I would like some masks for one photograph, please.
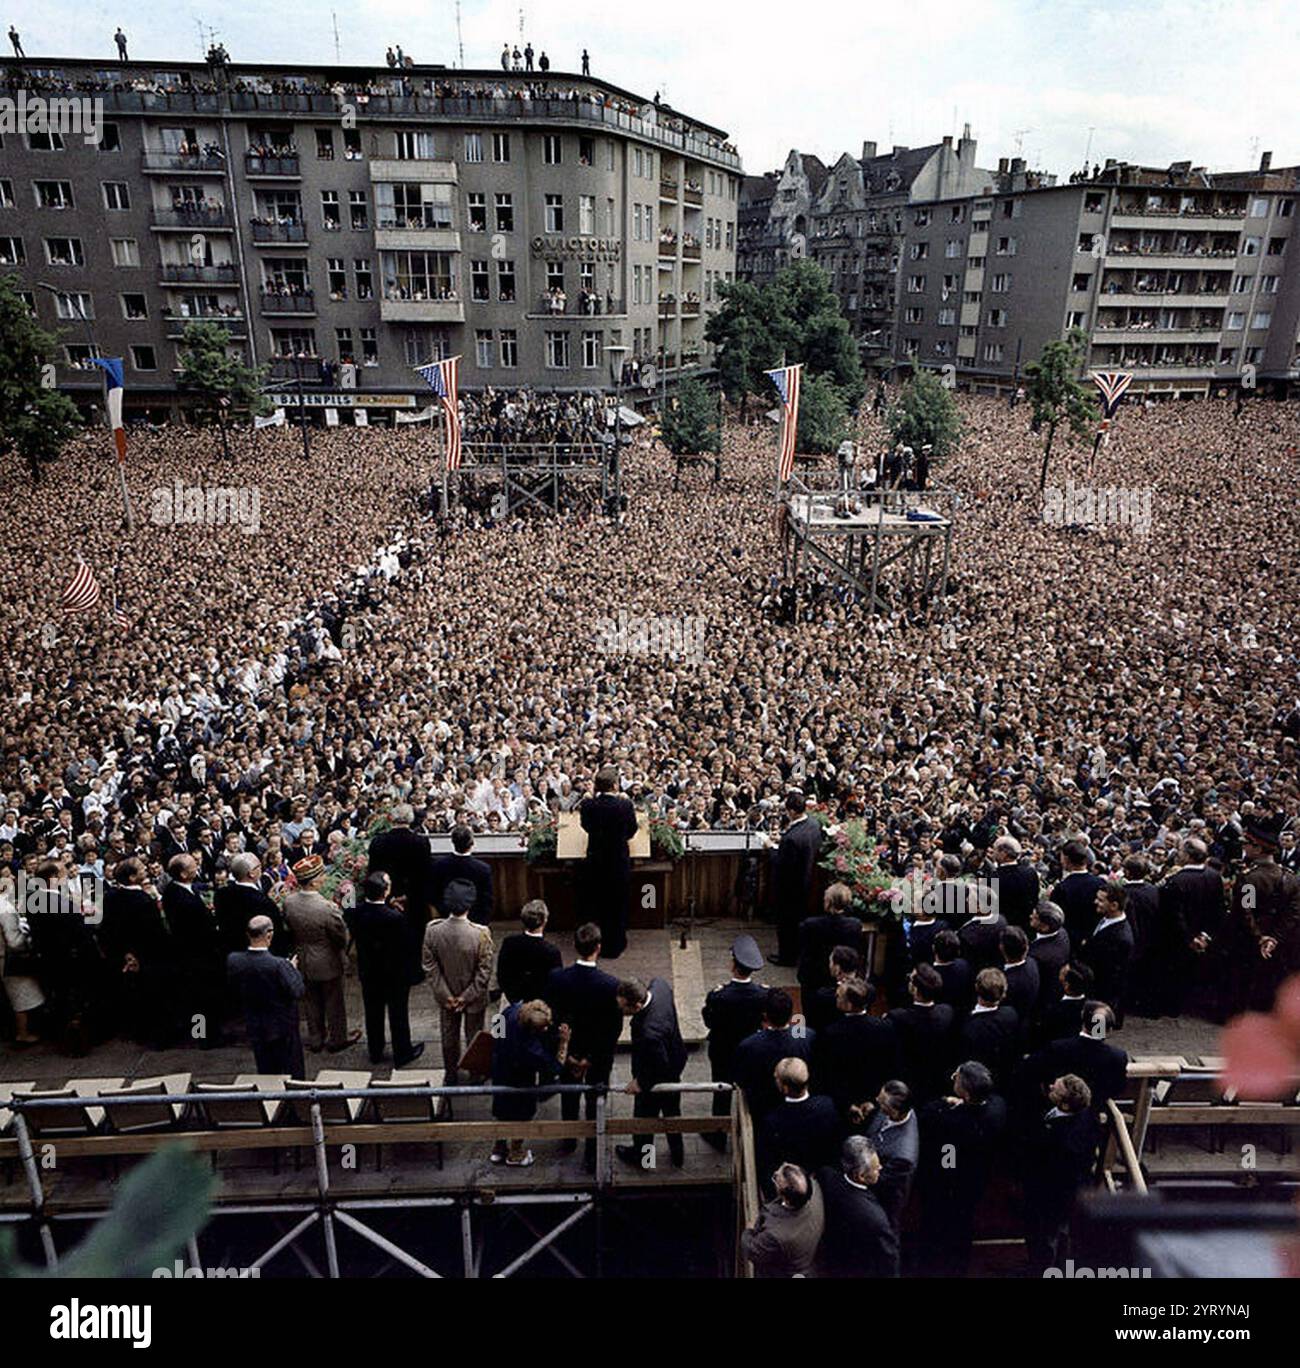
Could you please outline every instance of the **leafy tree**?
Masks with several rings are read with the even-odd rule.
[[[705,331],[705,338],[715,345],[718,369],[724,393],[733,400],[740,397],[742,418],[746,411],[749,396],[761,393],[767,384],[762,372],[779,364],[780,354],[769,325],[763,291],[746,281],[721,284],[722,308],[708,316]]]
[[[1051,450],[1058,426],[1066,423],[1068,436],[1085,438],[1096,418],[1092,393],[1080,380],[1087,343],[1086,335],[1080,329],[1072,329],[1065,339],[1046,343],[1040,360],[1026,366],[1027,396],[1032,408],[1034,430],[1047,429],[1040,480],[1040,491],[1045,488]]]
[[[952,392],[944,386],[934,371],[921,368],[911,377],[886,415],[886,422],[895,443],[910,446],[917,450],[929,444],[935,460],[955,452],[961,436],[961,420]]]
[[[224,457],[230,458],[227,423],[232,410],[243,409],[254,415],[268,413],[271,406],[260,391],[265,379],[265,368],[250,368],[230,352],[231,336],[224,324],[193,322],[185,326],[180,353],[180,387],[197,398],[199,416],[207,421],[215,421],[219,427]]]
[[[16,289],[14,276],[0,277],[0,389],[0,454],[14,453],[28,464],[34,484],[40,481],[42,464],[55,460],[81,423],[76,406],[67,395],[42,385],[44,367],[51,365],[58,339],[40,327]]]
[[[700,380],[688,379],[681,385],[677,405],[668,409],[662,422],[661,437],[668,450],[675,455],[688,455],[717,452],[720,448],[721,430],[717,397]]]
[[[809,454],[830,454],[836,452],[840,444],[850,435],[851,421],[850,408],[844,393],[826,374],[805,379],[801,387],[797,441],[797,451]]]

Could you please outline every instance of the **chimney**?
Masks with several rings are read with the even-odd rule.
[[[947,149],[951,150],[952,146],[952,135],[945,135],[942,140],[943,146]]]
[[[999,176],[1004,176],[1008,173],[1009,167],[1009,159],[1006,157],[1000,157],[998,163],[998,172]]]
[[[1259,171],[1262,173],[1270,172],[1273,155],[1271,151],[1266,151],[1262,153],[1260,160]]]
[[[1012,176],[1021,174],[1026,170],[1026,162],[1024,158],[1018,157],[1011,160],[1010,168]]]
[[[897,158],[899,154],[907,151],[908,147],[905,145],[894,145],[892,149],[892,156]]]
[[[867,161],[875,158],[877,151],[877,145],[875,141],[864,141],[862,145],[862,160]]]

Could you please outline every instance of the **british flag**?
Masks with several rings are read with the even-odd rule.
[[[784,483],[789,479],[793,469],[796,444],[799,400],[802,365],[793,365],[764,372],[775,384],[782,406],[782,424],[779,466],[779,482]]]
[[[443,409],[446,425],[446,469],[450,471],[459,469],[461,464],[461,431],[457,400],[458,371],[460,356],[416,368],[439,400]]]
[[[100,587],[92,571],[85,561],[79,559],[76,569],[72,578],[62,591],[61,602],[61,611],[66,614],[88,611],[99,603],[101,596]]]

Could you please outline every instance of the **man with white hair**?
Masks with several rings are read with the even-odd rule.
[[[226,953],[241,953],[247,943],[247,930],[252,919],[261,916],[270,921],[275,932],[271,947],[276,956],[290,953],[291,943],[287,927],[280,910],[261,888],[262,865],[257,856],[248,851],[235,854],[230,863],[230,882],[216,891],[214,898],[214,912]]]
[[[1038,874],[1028,862],[1022,861],[1022,847],[1015,837],[1003,834],[994,841],[991,852],[994,863],[993,884],[997,894],[997,908],[1008,925],[1028,929],[1030,915],[1039,900],[1040,889]]]

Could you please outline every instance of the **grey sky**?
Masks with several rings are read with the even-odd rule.
[[[1081,164],[1091,135],[1092,160],[1110,156],[1160,165],[1186,158],[1215,169],[1253,166],[1262,150],[1273,150],[1275,166],[1300,162],[1300,123],[1293,107],[1300,46],[1300,5],[1294,0],[921,0],[887,6],[815,0],[789,7],[766,0],[653,0],[648,6],[610,6],[592,17],[571,0],[531,0],[523,6],[526,37],[550,55],[554,70],[575,70],[584,45],[591,51],[594,73],[650,96],[658,89],[670,103],[730,130],[751,173],[777,165],[791,145],[830,159],[863,143],[920,145],[971,123],[983,165],[1019,151],[1035,164],[1064,175]],[[386,44],[397,41],[418,61],[457,63],[455,0],[355,0],[351,3],[175,0],[143,5],[86,0],[10,0],[4,18],[17,23],[29,56],[114,56],[112,33],[120,21],[129,37],[132,58],[200,57],[199,23],[212,26],[235,60],[333,62],[335,53],[332,13],[336,13],[343,61],[382,61]],[[495,66],[503,41],[519,39],[519,0],[462,0],[462,26],[466,66]]]

